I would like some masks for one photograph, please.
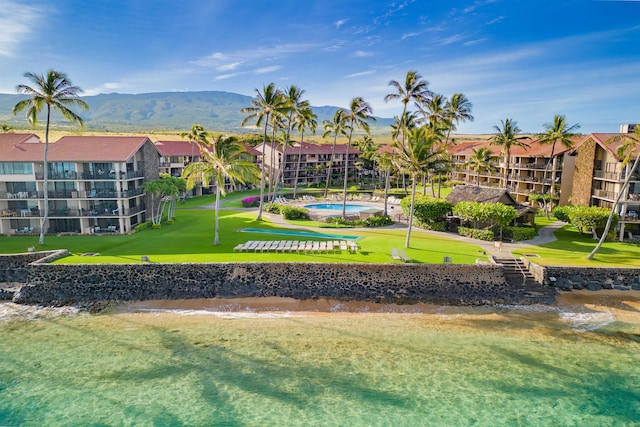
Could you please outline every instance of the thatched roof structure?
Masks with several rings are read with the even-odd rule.
[[[464,201],[475,201],[481,203],[501,203],[515,207],[517,203],[507,189],[499,188],[464,185],[455,186],[452,191],[445,199],[454,205],[455,205],[459,202]]]

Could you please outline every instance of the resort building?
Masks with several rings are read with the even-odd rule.
[[[96,136],[66,136],[54,143],[49,143],[48,160],[48,188],[44,187],[44,167],[43,162],[45,145],[35,134],[0,134],[0,233],[5,235],[18,234],[36,234],[40,232],[41,220],[44,214],[44,195],[46,190],[49,200],[49,221],[45,225],[47,233],[125,233],[131,231],[134,226],[146,220],[146,196],[141,187],[144,181],[158,179],[160,154],[153,143],[146,137]]]
[[[332,163],[331,170],[331,182],[342,182],[346,166],[349,175],[355,178],[357,174],[356,164],[359,160],[360,151],[353,147],[349,147],[349,153],[347,159],[347,144],[339,144],[335,145],[335,154],[332,162],[332,144],[318,144],[302,142],[286,148],[286,152],[282,145],[269,143],[265,144],[265,169],[268,177],[277,177],[284,182],[284,186],[293,187],[297,179],[297,185],[318,184],[326,182],[330,162]],[[262,144],[255,148],[262,153]],[[274,159],[272,168],[271,158]]]
[[[633,160],[623,169],[622,164],[623,158],[618,155],[617,150],[624,141],[624,133],[599,133],[586,136],[583,140],[571,153],[575,163],[575,169],[572,180],[571,205],[601,206],[610,209],[620,195],[620,201],[616,211],[620,215],[619,230],[619,239],[622,240],[631,236],[640,235],[640,220],[638,216],[640,209],[640,170],[630,170],[633,166]],[[631,174],[629,185],[622,195],[620,194],[624,181]]]
[[[159,140],[154,143],[160,154],[160,173],[165,173],[177,177],[182,176],[184,169],[189,163],[202,161],[202,153],[199,145],[185,140]],[[258,163],[261,153],[254,148],[246,144],[242,143],[247,153],[245,158],[255,164]],[[215,186],[211,185],[208,189],[203,189],[201,185],[191,190],[192,196],[200,196],[204,193],[215,193]]]
[[[524,204],[529,203],[529,196],[533,194],[551,194],[559,197],[559,205],[569,204],[569,196],[571,192],[571,186],[574,158],[568,155],[571,149],[565,147],[558,142],[555,146],[553,156],[550,163],[552,146],[548,144],[541,144],[535,139],[525,139],[520,141],[528,146],[525,147],[512,147],[508,163],[505,155],[500,154],[501,146],[491,145],[490,140],[464,141],[448,148],[454,168],[451,173],[451,180],[488,187],[506,187],[517,203]],[[484,168],[478,171],[470,168],[469,161],[480,147],[488,149],[496,158],[489,168]],[[580,143],[585,137],[575,137],[574,146]]]

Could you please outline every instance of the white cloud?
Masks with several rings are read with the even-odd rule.
[[[0,0],[0,29],[0,56],[4,56],[9,57],[13,56],[19,45],[30,36],[34,29],[39,27],[38,22],[44,17],[44,11],[38,7],[24,5],[10,0]]]
[[[221,65],[216,68],[219,71],[232,71],[244,63],[237,61],[239,62],[235,62]]]
[[[371,70],[367,71],[350,74],[345,76],[345,78],[353,78],[360,77],[373,74],[377,71],[374,70]]]
[[[280,70],[283,67],[279,66],[270,66],[266,67],[262,67],[255,70],[254,71],[255,74],[263,74],[272,72]]]
[[[231,73],[219,75],[214,78],[216,81],[229,79],[235,77],[245,74],[247,73],[244,73],[239,72],[237,73]]]
[[[224,66],[223,61],[232,61],[231,63],[251,64],[255,64],[266,59],[282,58],[293,54],[306,52],[319,47],[318,45],[309,43],[302,43],[298,44],[285,44],[268,47],[258,47],[254,49],[250,49],[224,53],[218,52],[201,58],[191,62],[196,65],[204,67],[216,67]]]
[[[336,21],[334,24],[336,27],[338,29],[348,21],[348,19],[343,19]]]
[[[355,57],[369,57],[374,55],[370,52],[368,52],[359,50],[354,52],[353,52],[352,56]]]

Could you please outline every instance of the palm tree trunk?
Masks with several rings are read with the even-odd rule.
[[[556,141],[555,140],[552,144],[551,154],[549,159],[546,163],[543,178],[542,187],[542,191],[543,199],[542,197],[544,211],[547,219],[550,218],[550,213],[548,207],[548,203],[545,198],[546,192],[546,185],[547,175],[549,167],[552,162],[554,154]],[[551,181],[551,188],[554,185],[553,180]]]
[[[298,156],[296,166],[295,180],[294,187],[293,198],[295,199],[297,196],[297,189],[299,177],[299,173],[301,162],[301,156],[303,144],[303,139],[304,131],[302,131],[301,135],[301,139],[298,151]]]
[[[51,110],[51,106],[47,103],[47,118],[45,136],[45,144],[43,164],[44,170],[43,180],[44,190],[44,212],[43,217],[41,221],[41,227],[39,239],[39,244],[44,245],[45,234],[46,226],[48,222],[49,213],[48,180],[48,159],[49,137],[50,120]]]
[[[413,177],[412,188],[412,195],[410,209],[410,213],[408,223],[408,228],[406,237],[405,248],[410,248],[410,242],[414,212],[414,208],[416,192],[416,184],[417,174],[413,172],[412,179]]]
[[[261,172],[260,198],[259,203],[259,210],[258,214],[257,221],[262,221],[263,203],[265,184],[265,152],[267,133],[268,117],[268,113],[265,119],[265,123],[263,141],[262,153]]]
[[[390,184],[391,166],[389,166],[386,171],[385,183],[384,202],[384,216],[388,215],[388,201],[387,201],[389,193]]]
[[[216,197],[214,214],[215,228],[214,240],[213,244],[217,246],[218,244],[219,246],[219,205],[220,201],[221,193],[220,187],[218,182],[216,182]]]
[[[275,180],[274,171],[275,157],[276,145],[277,147],[276,138],[276,129],[274,125],[272,131],[271,152],[270,159],[269,182],[268,200],[273,203],[275,191],[274,186],[276,184]]]
[[[353,120],[351,120],[351,123],[349,137],[346,149],[345,160],[345,170],[344,174],[343,193],[343,199],[342,218],[346,220],[346,209],[347,193],[349,162],[349,150],[351,142],[353,130]]]
[[[337,131],[334,135],[334,139],[332,147],[331,158],[329,165],[327,174],[325,190],[324,194],[325,198],[327,197],[329,185],[330,185],[331,176],[332,172],[332,168],[335,157],[335,151],[337,140]]]
[[[640,159],[639,155],[635,160],[632,167],[628,172],[624,182],[616,199],[612,207],[604,230],[597,245],[587,257],[587,259],[592,260],[595,255],[601,247],[606,239],[609,232],[616,209],[626,190],[631,179],[633,171],[635,171]]]

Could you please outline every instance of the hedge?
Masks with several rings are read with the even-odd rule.
[[[495,239],[494,232],[491,230],[476,229],[464,227],[458,227],[458,234],[462,236],[486,241],[494,241]]]

